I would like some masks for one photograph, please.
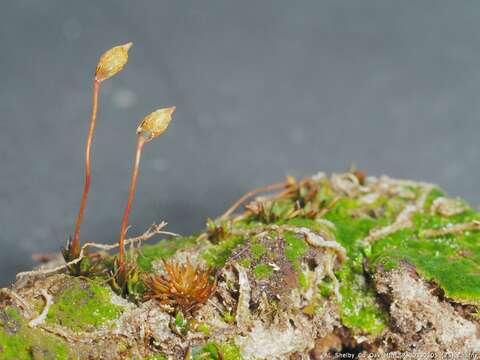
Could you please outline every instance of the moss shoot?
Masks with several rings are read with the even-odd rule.
[[[111,291],[107,288],[95,282],[78,278],[72,278],[55,298],[54,304],[50,308],[45,321],[49,324],[55,324],[63,326],[75,331],[86,331],[98,328],[107,322],[116,319],[123,312],[123,307],[111,303]]]
[[[263,264],[259,264],[254,267],[253,271],[257,279],[267,279],[271,276],[273,272],[273,268],[270,265],[262,263]]]
[[[63,339],[47,333],[39,329],[33,329],[28,326],[25,319],[22,318],[16,308],[8,306],[0,310],[0,360],[7,360],[16,359],[20,360],[41,359],[52,359],[65,360],[69,358],[69,348],[67,344]]]

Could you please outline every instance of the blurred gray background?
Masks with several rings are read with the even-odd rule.
[[[16,272],[32,267],[31,253],[56,252],[73,228],[83,184],[84,146],[91,104],[91,77],[100,54],[112,46],[133,40],[129,63],[121,73],[103,84],[93,151],[93,186],[82,231],[82,240],[111,243],[117,239],[128,187],[138,120],[155,108],[177,105],[174,121],[165,135],[146,146],[128,235],[140,234],[154,221],[167,220],[169,230],[187,234],[201,229],[207,216],[217,216],[247,189],[277,181],[289,173],[299,177],[321,171],[344,171],[353,163],[368,173],[437,182],[453,195],[465,197],[474,205],[480,203],[478,141],[480,130],[480,52],[479,29],[480,7],[477,1],[361,1],[341,0],[319,1],[241,1],[15,0],[2,3],[0,15],[0,286],[12,281]]]

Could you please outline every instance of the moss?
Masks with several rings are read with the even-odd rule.
[[[478,278],[480,258],[478,235],[476,231],[455,235],[448,235],[430,239],[425,237],[422,231],[428,229],[438,229],[452,224],[471,221],[480,219],[478,213],[472,209],[467,209],[464,213],[447,218],[426,213],[417,214],[414,218],[414,229],[404,230],[381,239],[366,247],[362,242],[372,229],[383,227],[392,223],[404,207],[408,200],[400,195],[386,196],[381,195],[372,203],[363,203],[361,199],[343,197],[326,213],[325,219],[335,224],[335,231],[314,220],[300,217],[286,219],[284,215],[290,211],[291,201],[282,201],[270,203],[264,217],[253,216],[234,226],[253,228],[267,222],[305,227],[317,232],[328,233],[347,249],[348,260],[337,273],[340,283],[340,291],[342,298],[340,305],[342,322],[356,332],[377,333],[383,328],[386,316],[378,305],[372,285],[365,280],[370,275],[365,273],[364,263],[370,262],[368,271],[374,274],[376,265],[381,263],[387,269],[396,266],[400,260],[405,260],[415,265],[422,275],[437,282],[445,291],[448,296],[461,301],[477,303],[480,296],[480,276]],[[283,237],[286,244],[284,254],[298,273],[299,285],[304,288],[308,285],[306,277],[299,271],[300,260],[309,248],[303,238],[291,232],[286,232]],[[207,250],[205,256],[213,265],[221,266],[236,245],[246,240],[233,237]],[[250,247],[252,259],[242,259],[241,264],[246,267],[250,267],[252,262],[260,259],[265,253],[265,246],[254,242]],[[273,269],[265,264],[258,264],[253,271],[257,278],[265,279],[271,276]],[[425,202],[424,211],[428,210],[435,199],[444,195],[441,189],[435,188],[430,191]],[[332,297],[331,282],[327,281],[318,290],[323,297]],[[318,195],[328,202],[334,197],[329,187],[322,187]],[[419,196],[421,189],[417,186],[405,187],[414,196]]]
[[[387,317],[385,312],[381,309],[376,300],[374,288],[365,283],[365,278],[355,262],[360,262],[362,257],[360,254],[357,259],[347,261],[338,275],[341,284],[340,288],[340,292],[342,299],[340,306],[341,311],[340,315],[342,323],[356,332],[363,332],[371,334],[379,334],[385,326]]]
[[[176,313],[174,323],[176,327],[180,332],[181,333],[185,333],[188,331],[189,325],[188,321],[185,318],[182,312],[180,311]]]
[[[204,323],[201,323],[197,325],[196,330],[197,331],[202,333],[207,336],[210,336],[211,332],[211,331],[208,325]]]
[[[128,352],[129,348],[129,344],[124,340],[119,340],[116,345],[116,349],[118,353],[123,353]]]
[[[311,219],[299,217],[291,219],[278,219],[276,223],[308,228],[336,239],[347,249],[348,257],[352,260],[344,264],[338,275],[341,284],[340,291],[343,299],[340,305],[342,322],[346,326],[351,328],[358,333],[379,333],[385,325],[386,315],[377,304],[374,291],[371,285],[367,284],[364,279],[363,261],[365,250],[361,242],[373,228],[384,226],[393,221],[405,204],[405,200],[399,197],[392,199],[381,197],[373,204],[362,204],[358,199],[346,198],[340,199],[324,217],[335,225],[335,231],[324,224]],[[309,287],[305,276],[300,270],[300,260],[305,254],[309,247],[303,238],[292,232],[287,231],[283,235],[286,244],[285,255],[295,270],[299,271],[298,277],[299,285],[303,288]],[[352,211],[360,209],[368,210],[380,206],[383,210],[383,217],[373,218],[367,215],[363,216],[353,216]],[[253,270],[257,277],[268,278],[273,270],[264,264],[260,264]],[[332,281],[326,281],[324,286],[319,289],[320,294],[325,297],[333,295],[333,285]],[[332,197],[329,192],[323,194],[319,193],[330,201]]]
[[[250,259],[247,258],[239,260],[239,264],[244,267],[247,268],[249,268],[250,267],[252,262],[251,261]]]
[[[242,360],[242,356],[238,347],[232,343],[228,342],[222,343],[215,343],[211,342],[206,344],[202,346],[194,347],[192,350],[192,360]]]
[[[284,199],[280,199],[276,201],[272,201],[270,210],[273,218],[273,220],[282,218],[292,211],[294,207],[294,203],[290,200]]]
[[[414,219],[415,229],[402,229],[373,243],[371,252],[372,268],[380,264],[387,270],[396,267],[400,261],[406,261],[415,266],[418,272],[424,277],[437,283],[445,292],[448,297],[460,302],[480,304],[480,298],[480,242],[480,231],[474,231],[430,237],[424,237],[424,230],[442,228],[454,223],[466,222],[478,219],[478,214],[470,209],[464,213],[448,218],[423,213],[415,215]]]
[[[422,190],[417,186],[405,187],[394,192],[366,198],[361,194],[356,198],[341,197],[324,215],[324,219],[336,225],[331,229],[327,222],[320,222],[303,216],[315,216],[304,209],[315,211],[329,204],[339,196],[323,179],[322,184],[311,203],[301,198],[296,204],[291,200],[267,201],[265,209],[261,213],[228,224],[228,232],[214,244],[206,240],[199,245],[196,236],[165,240],[153,246],[144,246],[138,256],[139,269],[150,272],[154,261],[171,257],[177,250],[193,247],[193,252],[202,247],[201,257],[210,265],[220,269],[233,254],[241,265],[250,269],[257,279],[276,279],[283,273],[274,273],[274,268],[267,263],[289,260],[301,289],[307,289],[312,273],[300,267],[309,247],[303,236],[287,230],[281,234],[272,227],[266,237],[248,237],[232,235],[236,230],[265,229],[265,223],[284,224],[299,227],[305,227],[337,241],[347,250],[347,260],[334,272],[340,283],[341,299],[339,305],[341,322],[355,334],[379,334],[385,326],[388,316],[380,307],[371,278],[379,268],[392,269],[404,261],[411,263],[422,276],[437,283],[445,292],[446,296],[460,302],[480,305],[480,231],[467,231],[462,233],[437,236],[428,236],[427,230],[440,229],[456,224],[480,220],[480,216],[474,209],[468,208],[463,213],[449,217],[428,213],[433,201],[444,194],[437,187],[430,191],[421,212],[414,215],[411,228],[401,230],[367,244],[362,241],[372,230],[391,224],[408,203],[413,204]],[[58,295],[48,315],[47,322],[63,325],[75,331],[83,331],[98,327],[118,317],[122,307],[110,304],[110,292],[99,284],[78,278]],[[15,358],[31,358],[32,341],[19,336],[23,330],[17,330],[13,335],[4,330],[24,321],[14,311],[9,314],[5,311],[7,320],[0,328],[0,360],[15,352]],[[236,360],[241,358],[238,348],[230,342],[222,343],[209,343],[192,348],[192,359],[221,359]],[[334,279],[324,278],[318,289],[319,296],[335,302]],[[316,301],[326,301],[317,296],[310,304],[300,310],[307,315],[313,315],[321,308]],[[174,321],[175,326],[184,332],[196,321],[188,322],[178,314]],[[210,329],[205,323],[196,324],[195,330],[210,336]],[[221,316],[226,323],[234,324],[236,319],[230,311]],[[267,250],[276,246],[285,248],[283,255]],[[227,288],[231,290],[236,287],[227,279]],[[29,338],[35,338],[34,331],[29,329]],[[66,349],[65,344],[52,337],[60,345]],[[58,350],[58,358],[62,358],[62,350]],[[150,359],[165,358],[159,355]],[[46,341],[42,336],[42,345]]]
[[[329,298],[330,296],[334,294],[334,284],[330,278],[329,277],[325,277],[322,282],[318,285],[318,289],[321,296],[325,298]]]
[[[273,268],[270,265],[262,263],[257,265],[256,265],[254,269],[253,270],[255,277],[259,279],[267,279],[271,276],[273,272]]]
[[[168,358],[167,357],[163,355],[155,354],[156,355],[151,355],[145,358],[142,359],[144,360],[168,360]]]
[[[303,272],[300,272],[298,277],[298,281],[301,288],[301,289],[305,290],[308,289],[309,283],[307,278]]]
[[[241,355],[240,350],[235,344],[228,342],[223,342],[225,343],[220,343],[219,346],[221,352],[224,360],[242,360],[242,356]]]
[[[378,220],[385,225],[389,223],[393,222],[404,208],[406,204],[405,199],[397,195],[391,198],[381,197],[381,202],[377,203],[375,207],[371,207],[371,209],[383,209],[382,218]]]
[[[285,254],[287,258],[292,264],[295,269],[299,270],[299,259],[305,254],[309,247],[305,240],[303,238],[292,232],[287,231],[282,235],[286,243]]]
[[[310,229],[313,231],[321,233],[326,233],[329,237],[333,237],[334,235],[331,229],[324,224],[317,221],[313,219],[301,217],[297,217],[291,219],[279,221],[276,223],[279,225],[290,225],[298,227],[305,227]]]
[[[313,316],[317,313],[322,309],[322,306],[318,304],[314,303],[313,303],[306,306],[302,309],[302,312],[307,315]]]
[[[257,228],[257,227],[264,226],[264,223],[255,219],[254,217],[249,217],[233,222],[231,226],[232,226],[232,230],[249,230]]]
[[[235,322],[235,315],[231,312],[224,312],[222,316],[223,320],[227,323],[232,324]]]
[[[22,333],[22,325],[20,322],[20,317],[15,309],[11,307],[8,307],[0,312],[0,359],[13,359],[17,358],[22,359],[31,359],[30,344],[27,338],[24,337]]]
[[[337,274],[340,282],[340,293],[342,296],[342,300],[340,304],[342,323],[356,332],[363,332],[377,334],[384,328],[385,324],[386,315],[376,302],[375,293],[371,285],[367,284],[365,280],[363,265],[364,255],[364,250],[360,241],[367,236],[371,229],[378,226],[382,226],[393,219],[380,218],[382,219],[375,219],[366,216],[362,217],[353,217],[350,211],[360,207],[359,201],[353,199],[344,198],[340,200],[330,212],[325,217],[336,225],[336,239],[347,249],[348,255],[348,259]],[[330,295],[330,292],[324,291],[323,295]]]
[[[261,244],[252,244],[250,248],[251,254],[252,252],[253,259],[257,260],[262,257],[262,256],[266,251],[267,250],[266,247]]]
[[[433,229],[437,229],[449,226],[453,224],[463,223],[470,222],[476,220],[480,220],[480,214],[465,204],[466,208],[461,214],[453,215],[455,216],[446,217],[436,214],[420,213],[416,213],[413,219],[415,229],[418,230]]]
[[[366,207],[356,199],[342,198],[324,217],[336,225],[336,239],[347,249],[349,260],[338,274],[341,284],[341,293],[343,297],[341,305],[343,323],[348,326],[356,327],[369,332],[378,330],[385,317],[376,305],[373,289],[364,281],[363,263],[366,256],[370,263],[370,271],[375,273],[375,267],[380,264],[387,270],[396,266],[403,260],[415,265],[419,273],[427,279],[435,281],[445,292],[447,296],[459,301],[470,303],[480,303],[480,252],[479,231],[473,231],[452,235],[446,235],[429,238],[424,235],[427,229],[440,229],[455,224],[469,222],[480,219],[479,213],[468,208],[463,213],[449,217],[429,214],[428,210],[435,199],[445,195],[437,187],[430,191],[425,202],[424,212],[415,214],[413,218],[413,228],[404,229],[376,241],[369,247],[365,248],[361,241],[372,229],[382,227],[392,223],[405,204],[405,200],[397,196],[387,199],[379,198],[370,208],[382,207],[382,216],[376,218],[366,215],[352,216],[353,211]],[[418,196],[419,190],[415,188],[411,190]]]
[[[4,360],[19,359],[17,360],[32,359],[44,359],[61,360],[69,358],[69,350],[67,345],[63,339],[54,336],[35,328],[29,328],[25,320],[21,317],[16,309],[12,307],[7,307],[0,311],[0,359]]]
[[[343,198],[336,203],[336,204],[324,217],[336,225],[336,239],[350,252],[354,253],[358,251],[358,242],[368,235],[371,229],[377,226],[381,226],[381,224],[385,220],[380,221],[366,216],[354,218],[351,214],[351,210],[355,209],[360,207],[357,199]]]
[[[424,204],[424,211],[428,211],[430,208],[434,200],[440,197],[444,196],[444,194],[442,190],[438,188],[433,188],[428,194]]]
[[[174,255],[176,251],[180,249],[187,248],[195,244],[197,237],[195,236],[190,236],[188,237],[178,237],[161,241],[154,245],[144,245],[141,249],[141,251],[138,257],[137,262],[141,270],[147,272],[152,271],[152,263],[156,260],[163,259],[167,259]]]
[[[228,258],[235,247],[243,243],[246,239],[242,236],[230,236],[229,238],[217,244],[210,247],[203,253],[203,257],[208,265],[215,267],[222,267],[225,263]]]
[[[123,307],[111,303],[111,292],[108,288],[104,287],[93,281],[79,278],[72,278],[67,281],[65,287],[60,293],[56,295],[54,303],[50,308],[45,321],[50,324],[56,324],[67,327],[74,331],[83,331],[98,327],[108,321],[116,319],[122,311]]]

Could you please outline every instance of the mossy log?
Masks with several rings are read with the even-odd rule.
[[[129,252],[129,262],[135,264],[136,276],[131,277],[126,297],[118,296],[109,284],[112,256],[106,255],[97,260],[96,271],[88,272],[88,276],[73,277],[65,271],[46,275],[38,274],[19,278],[17,282],[0,292],[0,359],[322,359],[326,356],[384,354],[395,351],[411,354],[425,352],[480,352],[480,213],[462,200],[448,197],[435,185],[386,177],[364,177],[359,174],[347,173],[328,176],[323,174],[297,181],[288,178],[281,192],[258,198],[246,205],[243,212],[209,221],[204,232],[194,236],[165,239],[155,244],[132,248]],[[148,299],[147,274],[165,272],[166,259],[182,264],[187,261],[201,268],[213,268],[216,287],[207,301],[189,309]],[[92,265],[87,259],[83,265],[87,268]]]

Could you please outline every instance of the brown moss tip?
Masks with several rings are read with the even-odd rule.
[[[102,54],[97,65],[95,73],[95,81],[101,82],[113,76],[117,73],[123,69],[128,60],[128,51],[134,43],[130,42],[125,44],[113,47]]]
[[[216,282],[213,278],[213,271],[211,268],[203,269],[198,265],[194,267],[188,259],[184,265],[174,261],[163,261],[166,274],[149,275],[145,282],[149,290],[147,294],[147,298],[156,300],[160,303],[175,306],[179,306],[185,312],[190,311],[207,301],[214,293],[216,289]]]

